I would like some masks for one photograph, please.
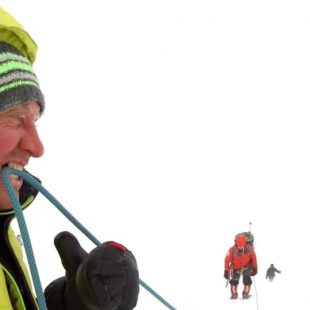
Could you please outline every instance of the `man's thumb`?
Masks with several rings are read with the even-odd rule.
[[[75,236],[69,232],[65,231],[60,233],[55,237],[54,242],[56,248],[58,252],[62,262],[62,264],[67,274],[67,278],[73,276],[75,277],[76,272],[80,264],[88,255],[86,251],[81,247],[79,242]]]

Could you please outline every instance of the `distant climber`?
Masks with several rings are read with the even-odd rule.
[[[267,269],[266,276],[266,280],[267,278],[270,282],[274,280],[275,275],[276,271],[277,273],[281,273],[281,271],[274,267],[274,264],[271,264],[269,268]]]

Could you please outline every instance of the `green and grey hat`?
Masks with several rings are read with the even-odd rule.
[[[29,60],[16,48],[12,45],[4,41],[0,41],[0,112],[4,111],[9,108],[32,101],[36,101],[41,107],[41,112],[43,112],[45,104],[43,95],[40,89],[37,77]]]

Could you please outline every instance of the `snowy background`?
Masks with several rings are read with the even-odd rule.
[[[46,97],[46,112],[38,124],[46,155],[31,162],[28,169],[40,178],[47,189],[100,240],[117,240],[133,251],[138,261],[141,279],[178,310],[233,309],[309,309],[309,249],[307,239],[310,230],[308,220],[310,169],[310,91],[310,1],[226,1],[170,0],[160,1],[63,1],[7,0],[0,3],[25,26],[39,45],[35,69]],[[68,230],[76,234],[84,247],[89,250],[94,246],[41,195],[25,214],[43,286],[64,273],[52,239],[59,231]],[[248,301],[229,301],[230,292],[223,277],[225,255],[236,233],[248,230],[251,221],[259,267],[252,290],[253,298]],[[142,288],[136,310],[162,310],[168,309]],[[282,271],[271,284],[265,280],[266,270],[272,262]]]

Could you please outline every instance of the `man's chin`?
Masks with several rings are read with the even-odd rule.
[[[2,204],[4,205],[0,204],[0,211],[11,211],[13,208],[11,204]]]
[[[13,208],[13,206],[11,200],[10,201],[9,197],[3,197],[1,194],[0,196],[0,210],[12,210]],[[19,195],[18,191],[17,193],[15,192],[16,195],[19,200]]]

